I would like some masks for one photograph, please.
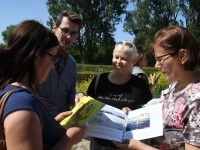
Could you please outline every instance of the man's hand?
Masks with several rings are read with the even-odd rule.
[[[67,112],[63,112],[59,114],[53,119],[57,120],[55,121],[59,123],[60,122],[68,116],[72,114],[72,112],[70,111],[65,111]]]
[[[75,97],[75,106],[85,95],[85,94],[81,92],[78,92]]]

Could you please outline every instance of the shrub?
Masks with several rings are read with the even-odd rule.
[[[84,64],[77,64],[77,68],[78,72],[80,72],[84,73],[82,72],[86,73],[87,72],[88,73],[93,72],[94,73],[98,73],[109,72],[113,70],[113,69],[112,65],[98,65]]]
[[[156,75],[157,77],[160,73],[160,76],[157,83],[153,88],[152,93],[153,98],[159,98],[161,94],[161,91],[167,88],[169,84],[168,83],[163,74],[159,71],[155,73],[157,74]]]
[[[82,79],[80,83],[77,83],[76,90],[77,91],[84,92],[86,94],[88,88],[91,82],[95,75],[90,75],[89,77],[84,79],[83,81]]]

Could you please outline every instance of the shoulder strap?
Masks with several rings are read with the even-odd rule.
[[[94,93],[96,97],[96,90],[98,85],[99,79],[101,74],[97,74],[96,77],[94,89]]]
[[[7,101],[10,95],[17,90],[16,88],[14,89],[12,89],[8,91],[8,92],[4,94],[0,101],[0,138],[3,138],[4,137],[4,139],[0,139],[2,141],[0,141],[1,143],[2,145],[5,138],[4,135],[3,137],[4,133],[4,129],[2,121],[3,113],[4,108],[5,104]]]
[[[0,116],[1,118],[3,114],[4,106],[9,97],[12,93],[16,91],[16,89],[12,89],[10,90],[5,94],[4,95],[1,99],[0,102]]]

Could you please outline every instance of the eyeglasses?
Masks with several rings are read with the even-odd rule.
[[[122,42],[117,42],[115,46],[124,44],[125,45],[130,47],[131,48],[135,47],[135,45],[132,45],[134,44],[128,41],[124,41]]]
[[[75,31],[71,32],[68,32],[70,31],[66,28],[63,28],[59,27],[61,30],[64,36],[67,37],[70,35],[72,38],[77,38],[79,35],[79,33]]]
[[[160,63],[164,63],[165,60],[172,56],[176,55],[176,53],[167,53],[169,54],[165,54],[158,57],[155,57],[156,61]]]
[[[53,64],[56,65],[58,63],[59,59],[58,55],[53,55],[46,51],[41,51],[44,53],[48,55],[53,59],[51,60],[55,63]]]

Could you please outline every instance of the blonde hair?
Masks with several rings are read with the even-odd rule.
[[[126,40],[124,40],[124,41],[116,43],[115,48],[113,51],[113,53],[118,50],[128,51],[131,52],[132,59],[134,60],[137,56],[137,49],[135,45],[131,42]]]

